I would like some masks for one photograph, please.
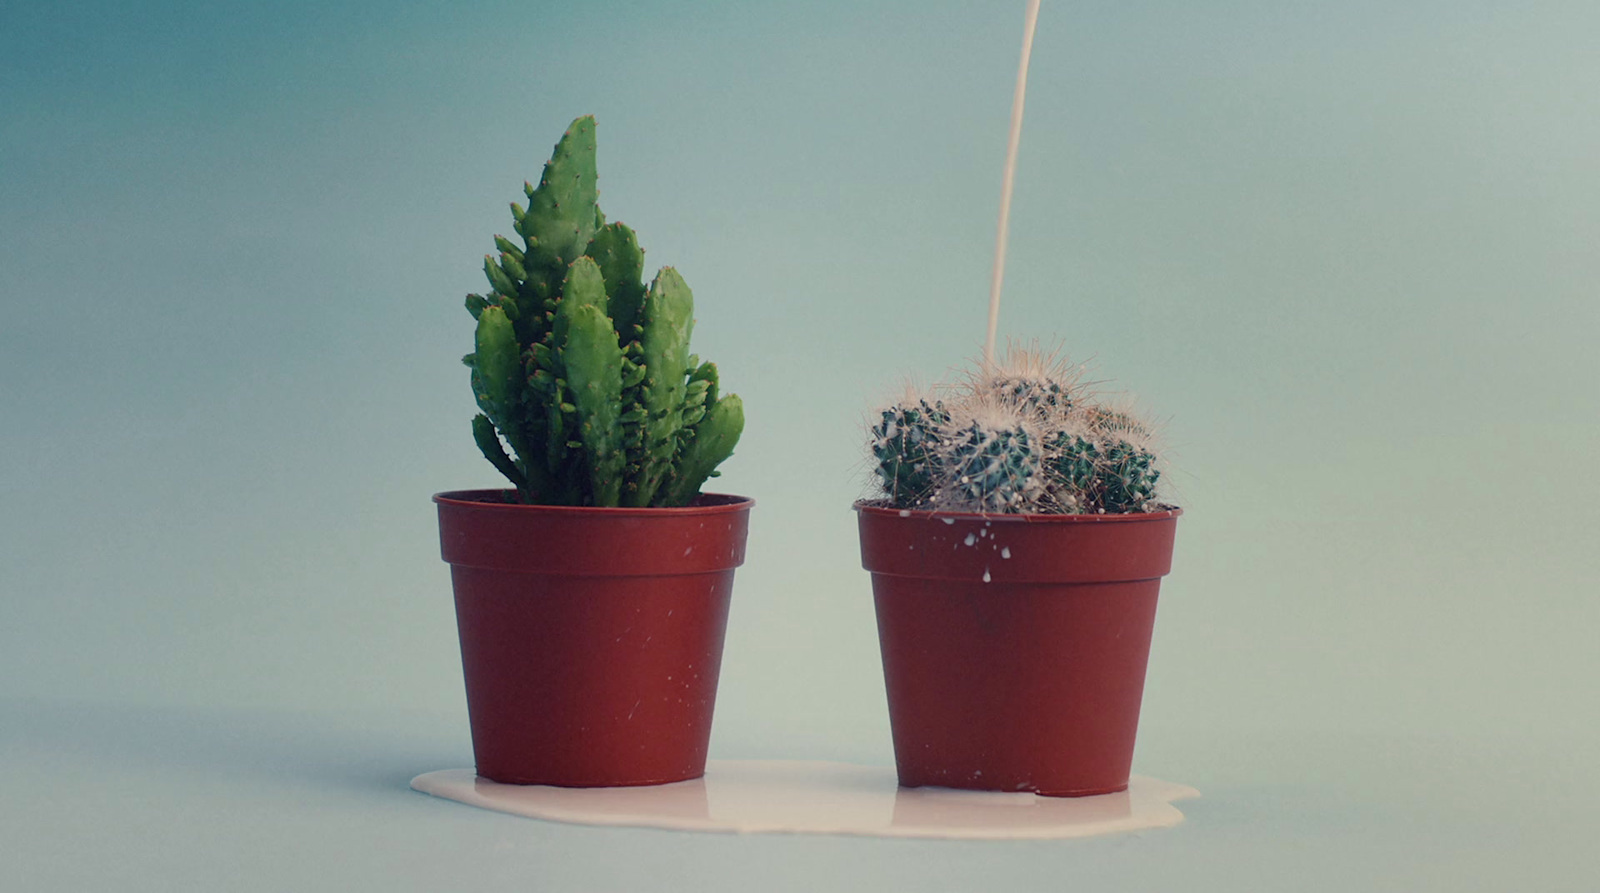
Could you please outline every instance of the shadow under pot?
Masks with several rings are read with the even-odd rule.
[[[744,559],[750,498],[708,493],[682,508],[609,508],[525,505],[515,502],[515,491],[476,490],[437,493],[442,555],[451,569],[473,746],[478,776],[502,783],[590,787],[661,784],[703,776],[734,574]]]
[[[1161,577],[1169,573],[1178,510],[1122,515],[989,515],[900,510],[856,503],[863,565],[871,574],[899,783],[1070,797],[1127,790]]]

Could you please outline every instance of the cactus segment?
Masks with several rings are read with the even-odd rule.
[[[686,505],[698,495],[704,483],[713,473],[717,466],[731,455],[743,429],[744,421],[742,402],[738,396],[730,394],[720,399],[707,411],[699,424],[690,429],[684,448],[657,503],[661,505]]]
[[[1057,478],[1078,492],[1092,489],[1101,457],[1098,448],[1094,442],[1080,434],[1061,431],[1050,445],[1054,457],[1053,464]]]
[[[516,288],[516,283],[527,279],[527,274],[520,260],[509,253],[501,252],[498,264],[503,274],[511,284],[512,288]]]
[[[1154,498],[1160,471],[1156,466],[1157,458],[1153,452],[1119,436],[1114,430],[1103,428],[1091,434],[1060,432],[1050,446],[1050,466],[1059,490],[1058,499],[1073,511],[1087,513],[1122,513],[1144,511]]]
[[[475,340],[475,394],[481,407],[491,420],[496,418],[509,419],[511,411],[521,395],[517,380],[521,364],[519,360],[520,350],[511,321],[500,307],[486,307],[479,316]]]
[[[877,461],[876,470],[883,488],[899,505],[908,507],[922,504],[933,492],[938,461],[935,448],[939,442],[938,428],[950,421],[942,403],[918,399],[883,410],[879,422],[872,427],[871,449]]]
[[[483,270],[491,290],[466,296],[466,308],[477,322],[474,352],[464,356],[481,414],[472,421],[474,438],[487,460],[517,487],[524,502],[555,505],[640,506],[681,504],[694,497],[717,463],[730,454],[743,426],[743,408],[736,397],[719,398],[716,367],[691,356],[688,347],[693,325],[693,295],[676,271],[665,267],[647,290],[642,283],[643,252],[633,231],[621,223],[608,224],[597,203],[593,118],[576,119],[556,146],[537,186],[523,183],[527,206],[511,203],[514,229],[525,245],[495,235],[496,254],[485,256]]]
[[[604,317],[607,309],[607,297],[605,283],[599,266],[590,257],[579,257],[568,268],[562,287],[562,296],[557,306],[552,326],[552,338],[556,345],[563,344],[567,337],[567,328],[577,309],[583,306],[594,306]]]
[[[524,265],[534,295],[543,301],[554,297],[569,265],[581,255],[595,233],[597,217],[597,188],[595,122],[591,115],[574,120],[557,144],[537,187],[527,195],[528,207],[517,231],[527,242]]]
[[[1015,376],[992,379],[989,386],[997,399],[1015,406],[1026,412],[1047,416],[1061,416],[1071,411],[1075,404],[1070,388],[1064,384],[1050,379]]]
[[[519,248],[511,241],[500,235],[495,235],[494,240],[496,248],[503,254],[511,257],[520,264],[525,260],[525,254],[523,250]]]
[[[624,495],[624,505],[645,506],[652,504],[656,492],[672,465],[682,418],[689,341],[693,325],[693,296],[687,285],[674,268],[666,267],[660,271],[650,287],[642,310],[641,339],[642,356],[646,374],[640,386],[640,401],[647,414],[643,426],[643,436],[629,462],[638,470],[632,476],[638,488]]]
[[[516,485],[520,493],[528,490],[528,483],[522,472],[507,454],[499,439],[494,425],[486,415],[480,413],[474,417],[472,424],[474,438],[484,456],[497,469]]]
[[[695,371],[688,377],[691,387],[695,382],[702,381],[706,383],[706,390],[705,401],[707,405],[715,405],[718,399],[719,387],[719,375],[715,363],[709,361],[695,365]]]
[[[646,296],[646,290],[642,282],[644,252],[638,245],[636,234],[623,223],[613,223],[599,228],[584,253],[595,260],[602,272],[609,301],[608,308],[620,341],[625,344],[635,339],[634,328],[639,323],[639,314]]]
[[[1021,424],[996,423],[975,419],[955,431],[942,435],[939,463],[945,470],[938,499],[946,505],[981,512],[1016,512],[1029,510],[1042,489],[1042,451],[1036,438]]]
[[[525,458],[531,454],[529,434],[526,427],[517,423],[529,395],[513,324],[502,308],[490,306],[480,312],[475,340],[477,349],[470,357],[472,385],[478,405],[492,425],[502,433],[516,455]],[[508,475],[527,498],[548,488],[547,476],[537,464],[523,461],[512,463],[519,473],[514,477]],[[481,449],[485,445],[475,422],[474,435]],[[485,456],[499,469],[499,462],[486,450]]]
[[[622,384],[625,389],[634,389],[642,382],[645,376],[645,370],[644,366],[637,364],[627,356],[625,350],[622,364]]]
[[[485,275],[495,293],[502,296],[514,298],[518,295],[518,290],[515,280],[503,269],[496,262],[493,256],[485,255],[483,265]]]
[[[568,301],[564,301],[557,321],[568,316],[561,357],[576,417],[577,439],[584,451],[593,501],[598,505],[615,505],[620,498],[625,464],[621,415],[622,355],[611,320],[592,304],[577,305],[577,309],[567,314]]]
[[[1100,508],[1109,513],[1122,513],[1142,510],[1153,498],[1160,471],[1153,467],[1156,458],[1153,453],[1138,448],[1127,442],[1115,442],[1105,452],[1105,461],[1100,478]]]

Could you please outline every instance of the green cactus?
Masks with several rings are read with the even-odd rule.
[[[1064,494],[1063,501],[1072,508],[1079,509],[1084,508],[1083,494],[1092,492],[1095,488],[1102,456],[1095,442],[1079,433],[1059,431],[1047,445],[1052,458],[1049,464],[1050,476],[1058,491]]]
[[[472,422],[474,439],[487,459],[513,483],[523,503],[611,506],[687,505],[733,449],[743,429],[743,405],[736,395],[719,395],[716,367],[688,354],[693,320],[693,294],[677,271],[664,267],[648,290],[642,283],[643,255],[633,231],[621,223],[607,223],[597,204],[594,119],[586,115],[573,122],[556,146],[537,187],[524,183],[527,208],[512,202],[513,229],[523,244],[496,235],[497,256],[486,256],[483,269],[491,291],[467,296],[466,307],[477,322],[474,352],[464,358],[481,413]]]
[[[1075,398],[1070,388],[1062,383],[1045,377],[1022,376],[1006,376],[989,380],[987,384],[990,393],[998,400],[1034,414],[1048,416],[1059,416],[1071,411],[1075,404]]]
[[[876,472],[884,489],[899,505],[909,507],[924,502],[933,492],[937,461],[938,428],[950,422],[942,403],[916,399],[882,410],[880,422],[871,428],[871,447],[876,463]]]
[[[1047,464],[1049,483],[1059,502],[1070,511],[1082,513],[1122,513],[1144,511],[1153,498],[1160,471],[1155,466],[1156,454],[1110,430],[1102,429],[1099,433],[1086,436],[1082,433],[1059,432],[1047,447],[1051,457]]]
[[[686,283],[674,269],[667,267],[660,271],[647,293],[640,315],[641,364],[645,371],[639,390],[638,404],[645,414],[641,420],[642,438],[637,439],[629,457],[630,479],[622,504],[632,506],[650,505],[677,457],[687,386],[686,376],[690,373],[688,347],[693,324],[692,313],[693,297]]]
[[[913,395],[882,412],[878,423],[871,426],[869,441],[878,481],[888,502],[897,508],[1006,513],[1126,513],[1158,510],[1157,485],[1161,475],[1150,426],[1129,412],[1092,403],[1077,382],[1075,371],[1050,355],[1030,348],[1013,350],[1004,364],[986,365],[960,383],[937,390],[947,399],[936,403]]]
[[[1055,353],[1032,344],[1010,344],[1001,362],[983,365],[980,370],[969,377],[967,390],[975,397],[986,397],[996,404],[1013,408],[1037,420],[1058,424],[1081,402],[1083,389],[1078,380],[1081,370],[1072,367]]]
[[[1153,467],[1156,460],[1155,455],[1126,441],[1115,441],[1107,447],[1098,480],[1099,487],[1100,509],[1108,513],[1121,513],[1141,511],[1153,500],[1160,471]]]
[[[936,502],[951,508],[987,512],[1018,512],[1031,510],[1043,489],[1042,450],[1036,438],[1021,424],[974,419],[956,430],[943,432],[940,450],[941,480]]]
[[[704,480],[717,474],[715,468],[730,455],[743,427],[744,421],[742,401],[735,395],[729,395],[714,404],[693,428],[686,428],[680,449],[680,459],[673,469],[664,487],[666,495],[661,503],[671,505],[686,504],[698,491]]]

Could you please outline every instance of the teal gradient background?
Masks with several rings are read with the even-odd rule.
[[[0,813],[28,889],[128,889],[122,869],[160,889],[218,887],[222,871],[266,869],[294,851],[299,889],[437,888],[455,867],[487,886],[601,890],[692,878],[704,889],[747,889],[763,866],[796,872],[766,888],[1042,888],[1068,874],[1108,889],[1237,889],[1249,870],[1273,879],[1260,889],[1595,889],[1596,795],[1600,459],[1600,6],[1574,2],[1043,3],[1018,172],[1001,333],[1054,342],[1165,421],[1183,520],[1157,626],[1135,770],[1201,788],[1177,831],[1062,846],[717,838],[563,828],[475,813],[404,792],[410,774],[470,763],[454,623],[429,494],[499,482],[471,443],[464,293],[481,289],[480,259],[571,117],[598,116],[602,206],[639,231],[649,267],[677,265],[697,293],[696,349],[745,400],[750,424],[718,486],[758,500],[729,632],[713,756],[890,760],[870,594],[848,505],[867,490],[862,424],[903,379],[937,380],[979,352],[1022,3],[66,3],[0,7],[0,760],[15,776]],[[581,857],[619,847],[637,859],[587,868]]]

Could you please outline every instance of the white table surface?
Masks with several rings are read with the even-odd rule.
[[[751,890],[1004,890],[1593,891],[1600,874],[1594,846],[1600,778],[1593,743],[1308,734],[1177,739],[1177,730],[1162,729],[1160,746],[1141,748],[1140,770],[1190,782],[1204,795],[1180,804],[1187,820],[1176,828],[1081,841],[930,841],[799,835],[735,835],[567,825],[504,815],[429,797],[406,787],[418,771],[469,762],[465,732],[442,715],[389,713],[369,716],[203,709],[163,709],[9,700],[0,702],[0,743],[5,777],[0,822],[5,890]]]

